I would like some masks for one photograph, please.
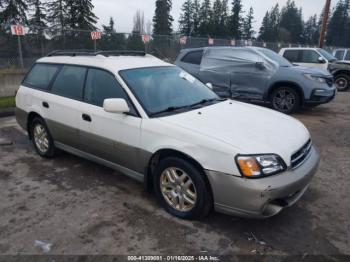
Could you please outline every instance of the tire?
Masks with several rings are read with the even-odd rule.
[[[336,76],[335,77],[335,84],[338,90],[338,91],[342,92],[348,90],[350,87],[350,76],[345,74],[340,74]]]
[[[289,114],[296,112],[300,109],[301,103],[301,98],[299,94],[294,88],[290,87],[279,87],[272,92],[270,99],[271,104],[274,110],[278,111],[282,113]]]
[[[30,126],[30,137],[33,143],[34,147],[36,151],[41,157],[48,158],[53,158],[55,154],[56,150],[54,143],[54,141],[49,131],[45,122],[42,118],[38,117],[36,117],[31,121]]]
[[[155,193],[157,198],[166,211],[174,216],[183,219],[200,219],[206,217],[213,207],[213,200],[210,188],[201,171],[188,161],[182,159],[177,157],[168,157],[160,161],[154,172],[153,179]],[[186,185],[192,184],[188,188],[186,191]],[[180,183],[181,178],[186,178],[181,182]],[[177,207],[175,206],[174,202],[178,203]]]

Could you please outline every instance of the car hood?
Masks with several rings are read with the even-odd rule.
[[[239,102],[229,100],[223,102],[196,110],[171,116],[160,118],[160,120],[189,130],[196,134],[200,134],[230,145],[233,147],[233,151],[228,153],[253,154],[272,153],[280,155],[289,166],[291,155],[301,148],[310,138],[308,130],[298,121],[291,117],[265,108]]]
[[[338,65],[336,64],[343,65],[350,65],[350,61],[349,61],[343,60],[345,61],[337,61],[332,64]]]
[[[304,74],[311,74],[319,76],[331,77],[330,73],[326,70],[317,68],[313,68],[301,66],[294,66],[290,67],[287,67],[291,70]]]

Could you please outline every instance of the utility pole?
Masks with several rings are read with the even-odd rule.
[[[326,4],[325,6],[323,18],[321,31],[320,35],[319,46],[321,48],[323,48],[325,41],[325,39],[327,28],[329,16],[331,3],[331,0],[326,0]]]

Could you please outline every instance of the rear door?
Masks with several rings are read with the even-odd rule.
[[[140,160],[138,159],[139,155],[141,119],[134,108],[122,86],[118,82],[114,75],[106,71],[99,69],[90,68],[87,75],[84,96],[84,102],[79,109],[79,120],[80,138],[82,150],[86,152],[139,173],[143,173],[144,170],[140,170],[137,164]],[[131,110],[129,114],[122,114],[104,112],[103,105],[104,100],[109,98],[122,98],[127,101]]]
[[[42,103],[48,113],[47,116],[47,124],[52,135],[55,141],[75,148],[79,148],[79,133],[78,126],[79,114],[83,91],[84,83],[87,71],[86,67],[65,65],[57,76],[51,88],[51,93],[48,93]]]

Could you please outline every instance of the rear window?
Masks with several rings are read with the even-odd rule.
[[[82,100],[82,96],[85,79],[87,69],[83,67],[73,66],[64,66],[61,71],[58,75],[51,89],[52,93],[65,97],[77,100]]]
[[[297,50],[286,50],[283,55],[285,58],[291,62],[299,62],[299,52],[301,51]]]
[[[35,64],[22,83],[26,86],[30,87],[44,90],[48,90],[50,84],[52,80],[60,68],[60,66],[59,65],[39,64]]]
[[[181,61],[185,63],[200,65],[202,60],[203,52],[203,50],[199,51],[195,51],[191,52],[186,55],[185,56]]]

